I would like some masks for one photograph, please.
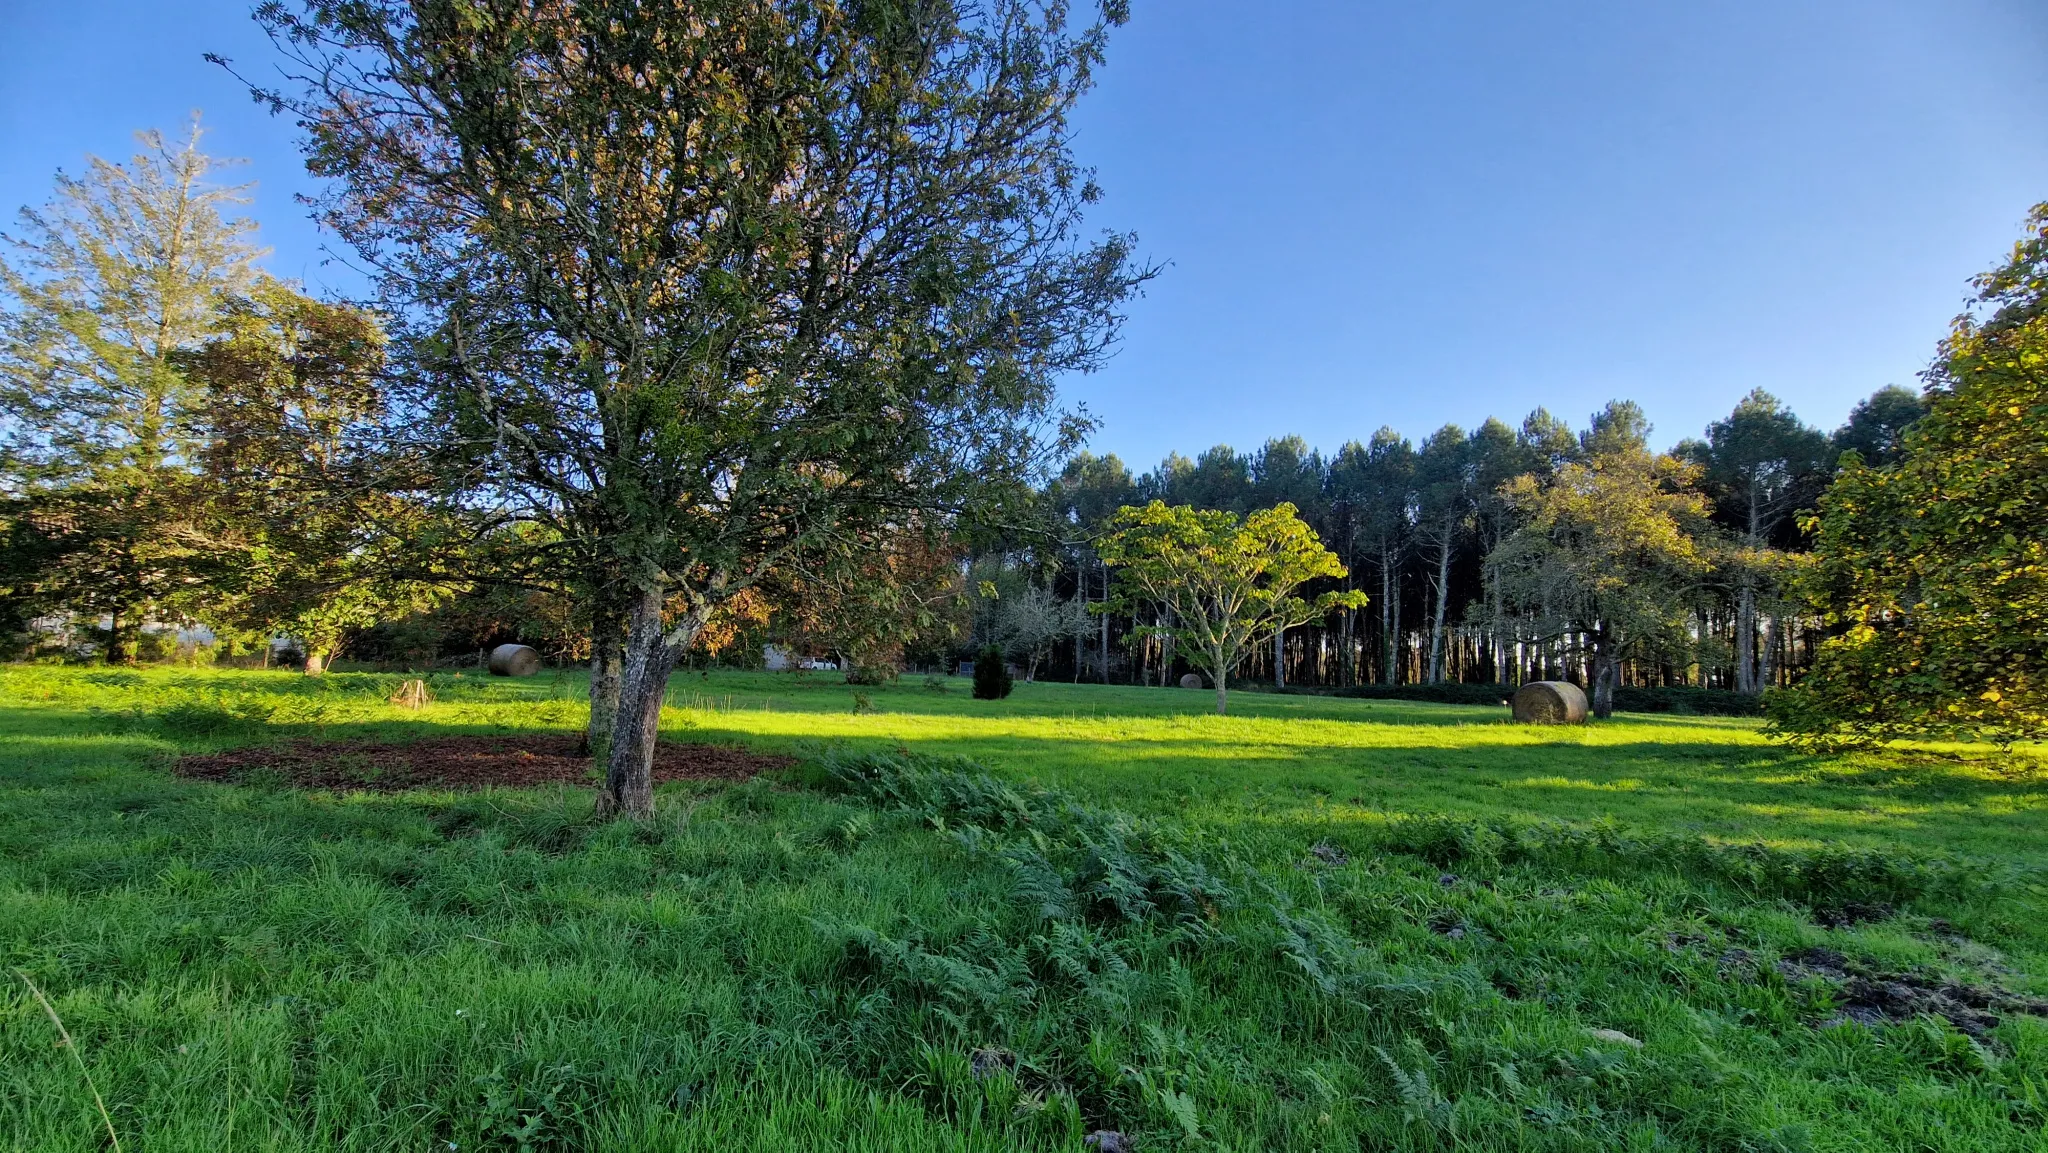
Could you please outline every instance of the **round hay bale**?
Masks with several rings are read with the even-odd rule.
[[[1585,723],[1588,715],[1588,702],[1584,693],[1577,685],[1561,681],[1543,681],[1526,684],[1518,690],[1512,700],[1513,717],[1518,723],[1556,725]]]
[[[503,644],[493,649],[488,658],[488,668],[491,675],[518,677],[530,676],[540,672],[542,665],[540,655],[532,647],[519,644]]]
[[[1198,675],[1191,672],[1182,676],[1179,681],[1179,686],[1184,689],[1202,689],[1204,680]]]

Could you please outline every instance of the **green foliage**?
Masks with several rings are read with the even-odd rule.
[[[1926,413],[1904,433],[1903,453],[1894,464],[1875,468],[1849,457],[1811,526],[1817,536],[1808,596],[1835,635],[1822,645],[1811,673],[1770,704],[1776,732],[1808,745],[1834,746],[1956,734],[2006,741],[2048,739],[2048,533],[2041,532],[2041,510],[2048,507],[2048,203],[2034,209],[2030,232],[2005,265],[1978,278],[1978,302],[1989,315],[1959,318],[1930,374]]]
[[[261,6],[258,17],[289,57],[284,90],[258,95],[297,114],[313,169],[333,182],[321,215],[376,268],[408,332],[426,443],[489,478],[482,501],[551,525],[606,620],[629,617],[606,810],[646,816],[651,750],[640,737],[675,663],[728,604],[768,578],[912,516],[992,511],[1019,498],[1043,448],[1071,449],[1084,422],[1057,409],[1057,376],[1099,364],[1119,329],[1121,302],[1148,276],[1126,235],[1088,236],[1083,219],[1099,192],[1072,155],[1068,114],[1092,83],[1115,12],[1081,25],[1064,5],[822,7],[800,0],[720,7],[614,4],[478,9],[457,0],[311,0]]]
[[[1595,662],[1594,711],[1601,717],[1611,714],[1619,663],[1629,659],[1675,659],[1689,652],[1695,593],[1711,562],[1702,542],[1707,503],[1692,487],[1693,471],[1674,459],[1638,450],[1618,450],[1561,466],[1546,482],[1533,475],[1519,478],[1507,491],[1526,521],[1487,560],[1488,577],[1504,610],[1533,622],[1534,640],[1589,636]],[[1588,441],[1615,440],[1627,422],[1618,418]]]
[[[207,400],[205,466],[212,548],[193,568],[204,584],[181,605],[190,615],[249,632],[289,634],[304,647],[308,672],[319,672],[348,638],[359,630],[430,607],[441,591],[417,578],[436,569],[431,519],[419,504],[395,494],[432,483],[415,468],[401,468],[379,448],[387,401],[377,381],[385,369],[385,336],[374,318],[351,307],[325,304],[263,277],[245,295],[223,306],[220,334],[176,357],[180,369]]]
[[[1165,609],[1170,623],[1139,630],[1169,638],[1188,661],[1207,672],[1217,689],[1217,712],[1226,710],[1228,676],[1256,643],[1280,630],[1341,608],[1363,607],[1367,598],[1361,591],[1329,591],[1309,600],[1294,594],[1311,579],[1345,576],[1345,569],[1288,503],[1240,517],[1229,512],[1168,505],[1156,500],[1145,506],[1120,509],[1095,547],[1104,562],[1117,572],[1119,606],[1129,610],[1148,604]]]
[[[1837,455],[1851,451],[1856,452],[1862,463],[1874,467],[1882,467],[1896,462],[1903,455],[1905,432],[1927,412],[1927,402],[1919,392],[1897,386],[1886,386],[1855,405],[1844,425],[1834,433],[1832,447]]]
[[[58,176],[53,204],[21,213],[19,232],[7,238],[12,258],[0,257],[0,489],[8,495],[0,519],[9,557],[0,571],[0,602],[16,617],[64,609],[115,621],[104,657],[127,660],[137,627],[187,584],[210,543],[203,513],[209,494],[194,482],[195,454],[209,427],[207,397],[178,369],[177,356],[218,332],[223,302],[253,280],[253,224],[222,215],[246,200],[245,189],[211,183],[221,163],[200,152],[197,123],[181,147],[153,132],[137,134],[144,150],[124,166],[92,157],[84,177]]]
[[[1014,679],[1008,668],[1002,649],[994,644],[987,646],[978,653],[974,664],[972,694],[976,700],[997,700],[1007,698],[1013,690]]]

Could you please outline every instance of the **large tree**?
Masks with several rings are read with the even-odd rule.
[[[1217,713],[1227,712],[1227,678],[1252,648],[1275,632],[1342,608],[1363,606],[1365,593],[1329,591],[1311,599],[1296,595],[1305,583],[1320,578],[1342,578],[1346,569],[1289,504],[1240,515],[1155,502],[1121,510],[1110,522],[1110,532],[1097,543],[1103,559],[1118,575],[1120,605],[1134,609],[1142,603],[1164,606],[1170,623],[1145,630],[1168,636],[1188,662],[1208,673],[1216,689]]]
[[[1927,375],[1927,413],[1905,431],[1900,459],[1886,467],[1870,467],[1851,455],[1821,501],[1808,593],[1833,636],[1821,646],[1811,671],[1791,689],[1766,699],[1779,732],[1819,746],[1952,734],[2010,740],[2048,738],[2048,539],[2043,510],[2048,508],[2048,202],[2033,210],[2029,233],[2005,264],[1977,279],[1979,315],[1959,318]]]
[[[1354,568],[1362,557],[1372,557],[1379,577],[1379,625],[1381,677],[1388,685],[1398,681],[1401,589],[1400,575],[1411,542],[1414,495],[1415,454],[1412,444],[1389,427],[1381,427],[1366,445],[1345,444],[1331,465],[1329,482],[1333,507],[1344,507],[1349,522],[1351,551],[1344,559]]]
[[[430,606],[440,593],[430,575],[451,541],[433,543],[448,527],[405,491],[428,483],[418,464],[385,452],[382,376],[386,339],[375,318],[355,308],[315,300],[280,282],[262,277],[245,297],[226,302],[220,335],[175,359],[180,372],[206,399],[205,444],[194,453],[209,492],[206,512],[212,545],[194,567],[205,579],[185,605],[188,615],[243,631],[290,635],[302,645],[308,674],[319,675],[353,632]]]
[[[1670,659],[1690,647],[1688,628],[1697,587],[1709,567],[1705,499],[1692,487],[1697,468],[1643,449],[1639,437],[1599,438],[1597,428],[1589,461],[1564,463],[1547,481],[1533,474],[1517,479],[1507,490],[1524,523],[1487,558],[1488,577],[1503,611],[1533,625],[1533,640],[1584,645],[1592,656],[1595,714],[1609,717],[1622,663],[1634,659]]]
[[[491,449],[493,485],[560,530],[625,629],[619,706],[600,806],[604,814],[650,813],[653,742],[669,670],[719,606],[796,557],[919,509],[967,508],[976,484],[1022,478],[1054,416],[1054,376],[1098,363],[1135,281],[1127,237],[1080,240],[1081,214],[1096,188],[1071,158],[1067,115],[1102,59],[1105,23],[1072,28],[1062,4],[759,0],[651,5],[619,0],[560,5],[518,0],[306,0],[297,14],[272,4],[258,11],[291,64],[291,90],[265,94],[300,117],[312,171],[333,181],[322,216],[380,272],[422,367],[423,401]]]
[[[1773,395],[1758,388],[1742,400],[1728,417],[1708,425],[1705,441],[1684,441],[1675,452],[1702,467],[1701,486],[1712,501],[1717,519],[1735,533],[1741,545],[1724,556],[1723,568],[1732,584],[1735,603],[1735,684],[1738,692],[1759,693],[1770,679],[1772,645],[1758,646],[1760,602],[1775,600],[1782,588],[1777,576],[1789,570],[1782,552],[1794,512],[1816,499],[1831,457],[1827,437],[1804,424]],[[1776,613],[1764,616],[1767,642],[1776,634]]]
[[[1432,611],[1426,678],[1429,684],[1439,683],[1444,677],[1444,646],[1453,556],[1471,528],[1475,490],[1472,445],[1457,425],[1446,425],[1430,436],[1416,458],[1415,487],[1417,506],[1413,531],[1429,562]]]
[[[127,660],[137,626],[192,580],[191,563],[207,551],[195,514],[205,503],[194,485],[194,446],[203,439],[208,411],[202,392],[179,370],[175,358],[219,332],[226,302],[253,281],[253,224],[228,214],[246,200],[244,187],[215,183],[219,162],[200,151],[197,124],[179,145],[152,131],[138,134],[144,149],[124,165],[92,157],[83,176],[58,175],[53,203],[40,210],[23,209],[0,257],[0,451],[9,533],[42,562],[9,584],[8,595],[111,620],[107,660]]]
[[[1832,447],[1836,455],[1854,450],[1864,465],[1879,467],[1894,463],[1904,455],[1904,433],[1927,412],[1927,401],[1918,391],[1894,385],[1881,388],[1853,407],[1847,420],[1832,436]]]

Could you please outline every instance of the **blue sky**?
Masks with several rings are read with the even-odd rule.
[[[1771,389],[1812,423],[1833,428],[1856,399],[1887,383],[1911,384],[1966,295],[1966,280],[2007,250],[2029,205],[2048,197],[2048,8],[2038,0],[1744,0],[1702,4],[1569,0],[1542,3],[1140,0],[1079,120],[1079,150],[1107,190],[1098,222],[1140,233],[1143,253],[1170,265],[1133,307],[1124,343],[1110,367],[1066,389],[1104,422],[1094,446],[1145,468],[1165,454],[1294,433],[1327,450],[1387,423],[1419,438],[1442,423],[1519,418],[1538,403],[1577,422],[1612,396],[1643,402],[1663,443],[1696,433],[1754,386]],[[56,168],[78,169],[86,152],[125,157],[131,131],[204,111],[215,152],[247,157],[274,272],[334,290],[356,283],[344,269],[321,266],[320,240],[290,196],[307,189],[287,122],[272,119],[199,54],[213,50],[260,69],[268,51],[239,1],[0,0],[0,208],[45,200]]]

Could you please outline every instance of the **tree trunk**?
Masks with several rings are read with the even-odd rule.
[[[1595,717],[1603,720],[1612,717],[1615,682],[1618,678],[1618,663],[1603,651],[1596,651],[1594,661],[1594,687],[1592,710]]]
[[[1342,655],[1339,662],[1338,675],[1340,687],[1352,687],[1356,682],[1354,664],[1355,660],[1354,641],[1356,626],[1357,609],[1347,608],[1343,611],[1341,631]]]
[[[1383,548],[1380,553],[1382,582],[1381,644],[1384,669],[1384,682],[1390,686],[1398,683],[1397,647],[1400,625],[1399,582],[1388,552]]]
[[[326,670],[329,655],[321,649],[309,647],[305,655],[304,674],[308,676],[322,676]]]
[[[1428,683],[1434,684],[1443,683],[1443,636],[1447,609],[1448,575],[1452,553],[1452,534],[1447,530],[1440,541],[1438,570],[1436,580],[1436,596],[1429,657]]]
[[[109,614],[108,642],[103,657],[103,662],[110,665],[132,663],[132,649],[126,643],[127,630],[123,626],[123,617],[117,611]]]
[[[1759,693],[1773,686],[1776,673],[1777,653],[1781,632],[1779,618],[1774,614],[1765,616],[1762,623],[1763,634],[1761,650],[1759,656],[1759,671],[1755,691]]]
[[[1757,693],[1755,655],[1755,594],[1746,577],[1738,592],[1734,643],[1736,691],[1747,694]]]
[[[1100,683],[1107,685],[1109,681],[1110,657],[1109,659],[1110,627],[1109,615],[1106,610],[1101,616],[1100,627],[1100,651],[1101,669]],[[1105,564],[1103,568],[1103,587],[1106,603],[1108,595],[1108,578]]]
[[[621,674],[620,699],[607,758],[606,780],[595,811],[600,819],[651,817],[653,811],[651,771],[666,684],[681,646],[668,644],[663,627],[664,590],[657,587],[640,590],[631,611]]]
[[[1494,604],[1489,629],[1489,642],[1493,676],[1495,684],[1513,684],[1519,676],[1510,676],[1507,670],[1509,646],[1502,633],[1504,614],[1503,594],[1497,583],[1493,591]]]
[[[584,737],[582,753],[601,765],[605,763],[618,713],[621,693],[623,628],[617,613],[600,605],[593,613],[591,675],[589,690],[590,714]]]
[[[1277,629],[1274,636],[1273,650],[1274,670],[1274,684],[1276,688],[1284,688],[1286,684],[1284,664],[1285,654],[1285,629]]]
[[[1083,665],[1086,629],[1078,629],[1073,637],[1074,645],[1074,683],[1078,685]],[[1088,603],[1088,586],[1085,561],[1076,565],[1077,595],[1084,608]]]

